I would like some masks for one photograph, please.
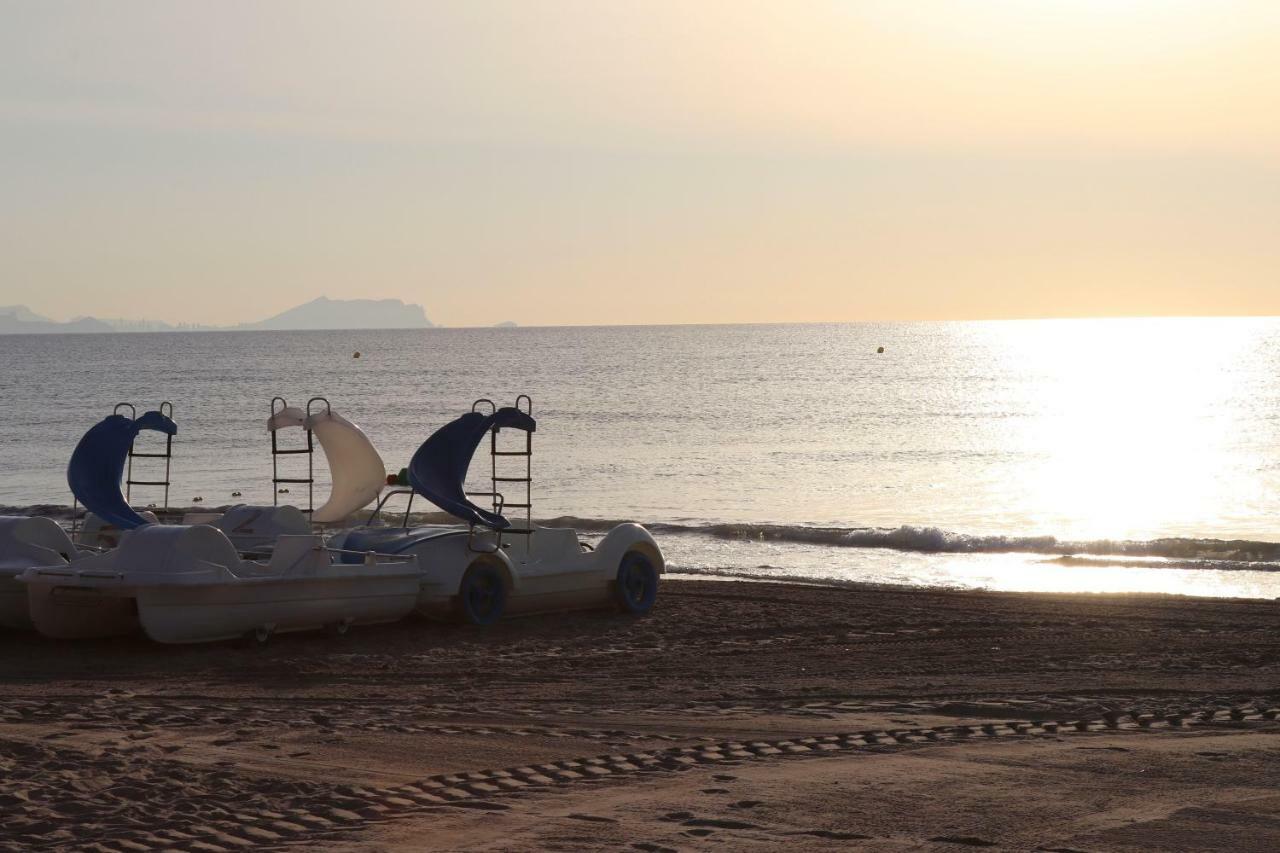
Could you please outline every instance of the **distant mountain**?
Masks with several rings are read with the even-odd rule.
[[[309,330],[332,329],[400,329],[433,327],[421,305],[408,304],[396,299],[374,300],[333,300],[322,297],[258,322],[226,327],[180,324],[134,319],[102,319],[82,317],[66,322],[58,322],[37,314],[22,305],[0,306],[0,334],[101,333],[116,331],[127,332],[213,331],[218,330]]]
[[[11,306],[0,306],[0,318],[8,316],[19,321],[28,322],[55,322],[50,318],[32,312],[26,305],[13,305]]]
[[[370,300],[366,299],[348,300],[331,300],[323,296],[256,323],[240,324],[237,329],[278,330],[366,329],[429,328],[433,325],[428,319],[422,306],[403,302],[397,299]]]
[[[36,314],[23,306],[0,306],[0,334],[43,334],[63,332],[94,333],[112,332],[113,328],[104,322],[91,318],[81,318],[65,323],[57,322]]]

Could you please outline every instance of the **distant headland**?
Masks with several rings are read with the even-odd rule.
[[[266,330],[381,329],[413,329],[434,327],[421,305],[406,303],[397,299],[330,299],[323,296],[259,321],[228,326],[176,324],[147,320],[105,319],[82,317],[65,322],[59,322],[37,314],[22,305],[0,306],[0,334],[22,334]]]

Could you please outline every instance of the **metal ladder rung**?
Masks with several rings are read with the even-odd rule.
[[[132,441],[129,446],[127,456],[128,468],[123,474],[123,480],[126,501],[132,504],[135,500],[132,493],[132,486],[164,488],[164,504],[162,509],[156,504],[148,504],[148,508],[162,513],[169,511],[169,498],[172,485],[171,470],[173,455],[173,435],[166,435],[163,451],[138,451]],[[134,477],[134,459],[140,460],[145,459],[164,460],[164,479],[153,479],[158,475],[158,471],[150,478]],[[172,415],[171,404],[162,403],[158,410],[164,416]],[[150,463],[139,468],[155,468],[155,463]],[[132,410],[131,404],[120,404],[116,406],[117,413],[121,406],[129,405]]]
[[[272,476],[272,506],[280,506],[281,496],[292,491],[276,487],[282,485],[307,485],[306,508],[297,507],[305,514],[310,516],[314,509],[316,476],[314,459],[315,443],[313,430],[303,424],[304,442],[301,447],[289,440],[290,447],[279,447],[280,437],[279,428],[270,430],[270,441]],[[307,456],[306,477],[297,476],[281,477],[281,458],[293,456]],[[272,424],[278,414],[288,409],[288,402],[282,397],[273,397],[270,404],[271,419],[268,424]],[[323,398],[312,398],[307,405],[307,411],[310,416],[312,404],[319,400],[323,400],[327,407],[328,401]],[[295,463],[284,463],[291,473],[301,466]]]
[[[501,536],[506,534],[530,536],[536,531],[532,516],[532,432],[524,431],[523,449],[499,449],[499,427],[493,426],[489,436],[489,449],[491,460],[489,476],[493,491],[472,493],[477,497],[493,497],[493,511],[499,514],[520,513],[523,526],[507,528],[497,532],[499,536],[497,547],[501,547]],[[524,501],[507,501],[497,488],[503,484],[524,484]],[[513,474],[524,468],[524,476],[499,476],[500,467]],[[498,457],[523,459],[524,463],[500,463]],[[517,409],[521,400],[528,399],[523,396],[517,399]],[[506,447],[520,447],[507,442]],[[530,402],[529,411],[525,414],[531,414],[532,406]],[[514,490],[519,494],[519,485]]]

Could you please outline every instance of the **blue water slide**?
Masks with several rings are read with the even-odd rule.
[[[68,483],[76,499],[90,511],[105,521],[122,529],[131,529],[149,523],[130,507],[121,490],[126,461],[134,440],[142,430],[152,430],[171,436],[176,434],[177,428],[173,420],[157,411],[149,411],[135,419],[116,414],[109,416],[86,432],[73,452],[67,471]]]
[[[465,521],[498,530],[507,529],[511,523],[501,515],[481,508],[467,498],[464,485],[469,466],[479,444],[492,428],[513,428],[533,433],[537,423],[530,415],[516,408],[504,407],[490,414],[470,412],[443,426],[428,438],[413,456],[408,469],[409,483],[416,492],[443,510]]]

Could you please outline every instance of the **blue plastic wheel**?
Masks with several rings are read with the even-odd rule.
[[[487,563],[479,563],[468,569],[461,583],[459,591],[459,614],[462,620],[473,625],[489,625],[499,620],[504,612],[507,594],[502,571],[497,567]]]
[[[658,574],[653,564],[647,556],[638,551],[628,551],[623,557],[619,566],[615,588],[615,597],[620,608],[625,612],[637,615],[647,614],[652,608],[656,600],[658,584]]]

